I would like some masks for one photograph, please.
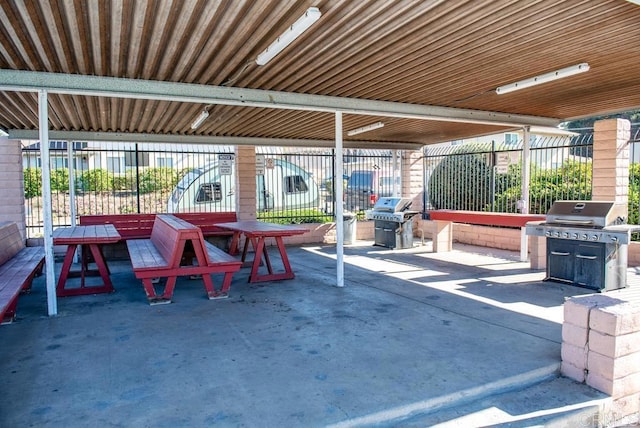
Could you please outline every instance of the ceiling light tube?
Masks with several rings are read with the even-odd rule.
[[[530,87],[536,85],[585,72],[590,69],[588,63],[582,63],[575,65],[544,74],[531,78],[509,84],[496,88],[496,94],[503,94]]]
[[[383,122],[377,122],[362,127],[351,130],[348,131],[346,135],[351,136],[363,133],[377,129],[381,128],[385,125],[384,124]]]
[[[257,65],[264,65],[284,49],[320,18],[321,14],[320,10],[315,7],[311,7],[283,33],[266,49],[258,55],[255,61]]]
[[[200,114],[194,121],[191,125],[191,129],[194,130],[198,128],[208,117],[209,116],[209,112],[205,109]]]

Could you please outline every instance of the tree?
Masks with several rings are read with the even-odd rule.
[[[436,209],[468,210],[479,211],[485,208],[491,201],[491,181],[492,167],[486,163],[486,155],[474,153],[462,153],[460,149],[457,153],[447,156],[435,167],[429,182],[429,197],[431,205]]]

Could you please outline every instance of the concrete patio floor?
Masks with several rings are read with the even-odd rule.
[[[110,262],[116,293],[58,299],[59,316],[47,318],[44,278],[36,278],[32,293],[19,299],[17,322],[0,327],[0,370],[3,380],[3,397],[0,401],[0,426],[243,426],[247,427],[316,426],[530,426],[586,409],[606,396],[586,386],[559,377],[562,307],[565,297],[590,293],[585,289],[543,281],[544,272],[530,270],[528,263],[519,262],[517,253],[459,245],[450,253],[430,253],[430,244],[396,251],[360,242],[345,248],[345,288],[335,288],[335,246],[288,247],[289,256],[297,276],[294,280],[248,285],[248,267],[235,274],[229,299],[208,301],[200,280],[179,279],[172,305],[148,306],[141,283],[134,277],[128,262]],[[631,270],[629,282],[638,281]]]

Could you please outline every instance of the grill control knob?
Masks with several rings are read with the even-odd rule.
[[[618,238],[614,236],[611,236],[610,238],[612,242],[617,242],[618,240]]]
[[[582,238],[583,240],[587,240],[588,239],[588,235],[585,233],[586,234],[582,234]]]
[[[560,232],[555,232],[555,237],[560,237]]]
[[[569,238],[569,232],[564,232],[563,235],[564,238]]]
[[[573,239],[578,239],[579,235],[578,233],[573,233]]]
[[[551,237],[553,234],[553,232],[551,231],[547,231],[545,235],[548,237]]]
[[[598,235],[593,235],[591,238],[592,241],[597,241],[599,239]]]

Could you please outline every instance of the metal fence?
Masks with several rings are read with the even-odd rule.
[[[233,146],[102,143],[93,146],[89,143],[50,142],[50,156],[53,227],[70,225],[73,218],[90,214],[151,213],[194,211],[235,211],[235,183],[237,173]],[[259,219],[282,223],[326,222],[334,220],[335,204],[334,198],[335,154],[332,149],[311,149],[272,147],[257,147],[256,212]],[[40,146],[36,143],[23,147],[23,159],[27,233],[28,237],[42,236],[42,187]],[[356,171],[375,171],[380,178],[395,176],[393,162],[395,158],[391,151],[369,150],[345,150],[343,186],[347,187],[349,178]]]
[[[424,206],[428,209],[446,209],[503,212],[520,212],[522,198],[521,187],[522,140],[468,144],[424,147],[425,193]],[[580,134],[572,137],[546,137],[534,136],[530,142],[529,212],[535,214],[546,214],[555,200],[590,200],[592,191],[592,164],[593,134],[592,129],[579,129]],[[632,124],[629,146],[630,153],[629,184],[629,224],[640,224],[639,212],[640,200],[640,124]]]
[[[522,140],[508,141],[494,141],[487,142],[424,148],[425,192],[424,206],[428,209],[448,209],[516,213],[522,208],[521,182]],[[529,212],[534,213],[546,213],[555,200],[562,199],[587,200],[591,198],[591,164],[592,134],[584,134],[573,137],[546,137],[532,136],[530,143],[530,183]]]

